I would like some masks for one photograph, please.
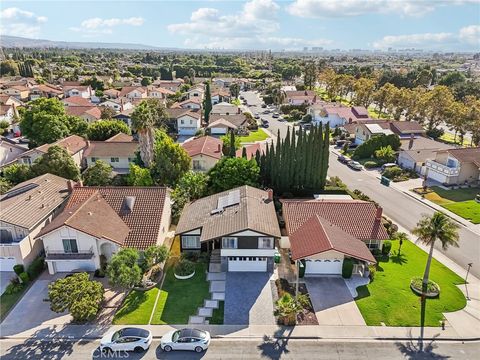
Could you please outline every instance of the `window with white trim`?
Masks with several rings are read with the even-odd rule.
[[[117,157],[111,157],[111,163],[118,162],[119,162],[119,158]]]
[[[185,249],[198,249],[201,247],[200,244],[200,236],[182,236],[182,248]]]
[[[258,249],[272,249],[274,244],[274,239],[271,237],[259,237],[258,240]]]
[[[222,249],[236,249],[237,247],[237,238],[235,237],[223,237],[222,240]]]
[[[66,253],[78,253],[78,248],[76,239],[62,239],[63,246],[65,254]]]
[[[380,240],[368,240],[367,244],[366,242],[368,248],[371,249],[378,249],[380,246]]]

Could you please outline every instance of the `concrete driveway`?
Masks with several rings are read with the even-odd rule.
[[[48,298],[48,284],[56,279],[65,275],[61,273],[51,276],[44,272],[35,282],[11,311],[1,324],[3,336],[14,334],[45,324],[65,324],[71,322],[71,317],[68,313],[58,314],[50,310],[50,303],[42,300]]]
[[[233,325],[275,325],[275,320],[273,314],[273,308],[272,291],[270,283],[271,273],[253,272],[228,272],[226,276],[225,298],[224,309],[224,324]]]
[[[307,277],[305,281],[316,316],[320,325],[366,325],[364,320],[343,278],[337,277]]]
[[[16,276],[17,275],[13,272],[0,272],[0,294],[4,294],[3,293],[10,282],[10,279]]]

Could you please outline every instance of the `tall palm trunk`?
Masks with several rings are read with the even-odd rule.
[[[427,288],[429,277],[430,268],[433,255],[434,245],[434,243],[436,242],[432,241],[428,257],[424,274],[422,284],[422,296],[426,296],[425,295],[427,291]]]
[[[153,151],[154,135],[152,129],[145,129],[139,133],[139,141],[141,156],[143,162],[146,167],[151,167],[153,160]]]

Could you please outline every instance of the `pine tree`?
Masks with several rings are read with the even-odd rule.
[[[324,134],[323,144],[322,155],[322,167],[320,177],[321,182],[320,183],[321,190],[324,190],[326,183],[326,179],[328,171],[329,161],[329,152],[330,136],[330,132],[329,123],[327,123],[325,127]]]
[[[210,82],[206,82],[205,93],[205,97],[203,102],[204,116],[205,123],[209,124],[209,116],[212,109],[212,104],[210,86]]]
[[[229,157],[233,158],[236,157],[235,140],[235,135],[233,130],[231,130],[230,133],[230,140],[229,153]]]

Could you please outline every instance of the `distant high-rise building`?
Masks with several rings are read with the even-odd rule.
[[[303,50],[305,52],[309,51],[308,50],[308,47],[304,47]]]

